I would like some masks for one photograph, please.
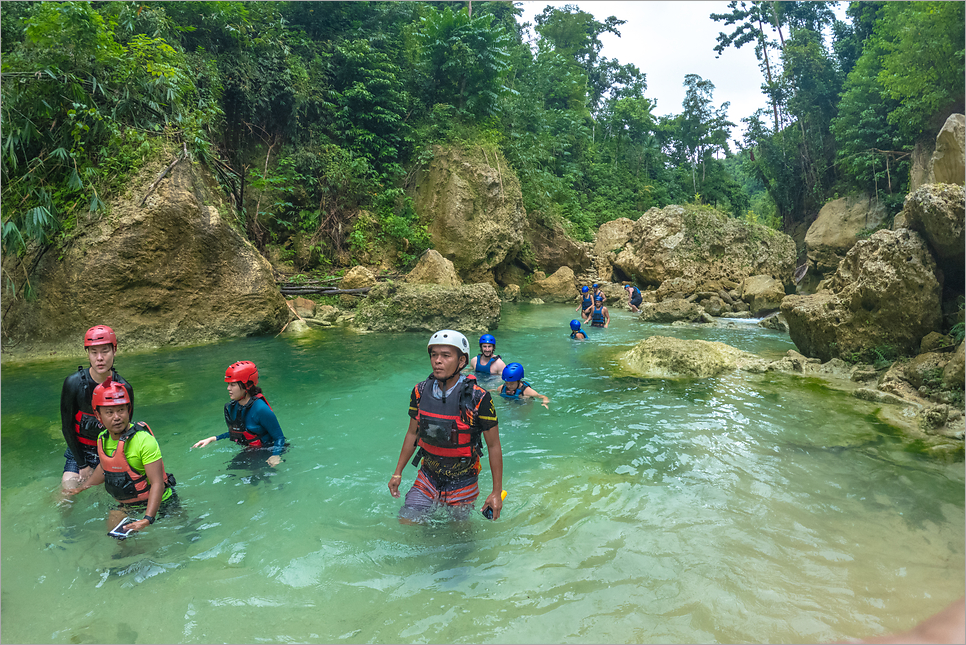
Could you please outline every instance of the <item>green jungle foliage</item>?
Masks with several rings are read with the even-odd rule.
[[[30,244],[55,244],[105,212],[105,196],[120,190],[145,163],[178,151],[213,168],[246,235],[264,252],[270,244],[295,261],[299,270],[348,264],[388,250],[403,264],[410,264],[431,244],[409,196],[416,170],[432,158],[434,145],[452,143],[499,149],[521,180],[525,208],[536,217],[562,221],[574,237],[588,240],[602,223],[673,203],[708,204],[731,216],[785,230],[814,216],[831,195],[866,189],[897,210],[908,186],[909,154],[916,142],[934,136],[949,112],[963,109],[963,2],[849,3],[846,21],[837,21],[830,2],[730,2],[729,13],[711,15],[726,28],[709,49],[752,46],[762,66],[762,110],[743,119],[740,150],[729,149],[736,125],[727,103],[715,104],[713,81],[691,74],[681,80],[687,92],[679,113],[657,116],[655,98],[647,96],[646,70],[603,56],[602,35],[619,35],[624,21],[615,15],[601,21],[575,5],[544,9],[532,25],[522,25],[513,2],[461,2],[11,2],[0,4],[2,61],[0,156],[3,251],[22,254]]]

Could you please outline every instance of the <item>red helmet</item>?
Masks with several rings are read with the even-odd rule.
[[[117,338],[114,332],[110,327],[103,325],[98,325],[89,329],[86,333],[84,339],[84,348],[100,345],[112,344],[116,352],[117,346]]]
[[[250,361],[239,361],[229,366],[226,371],[225,378],[225,382],[240,382],[247,385],[249,383],[253,386],[257,385],[258,381],[258,373],[256,365]]]
[[[109,378],[97,385],[93,391],[92,402],[92,407],[95,411],[100,406],[131,405],[131,400],[127,389],[122,385],[113,381]]]

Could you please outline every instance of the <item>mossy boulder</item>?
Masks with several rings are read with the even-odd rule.
[[[124,350],[214,342],[225,338],[276,333],[289,321],[290,312],[277,287],[269,263],[232,224],[216,181],[204,167],[182,159],[161,181],[141,205],[141,201],[167,162],[160,160],[145,167],[130,183],[130,193],[109,200],[109,214],[83,227],[61,247],[26,259],[25,266],[35,266],[29,278],[37,299],[26,301],[7,297],[3,299],[5,341],[4,358],[18,358],[53,352],[81,354],[83,332],[94,324],[107,324],[114,329]]]
[[[479,283],[450,288],[437,285],[411,284],[395,282],[375,285],[358,307],[352,326],[362,330],[385,332],[400,332],[409,331],[432,332],[447,328],[467,333],[481,332],[496,329],[499,323],[501,301],[493,287],[489,284]]]
[[[726,283],[739,282],[748,276],[767,275],[790,287],[794,284],[795,244],[791,237],[769,228],[729,217],[709,207],[672,205],[662,209],[652,208],[636,221],[627,241],[612,260],[615,278],[634,281],[638,286],[659,286],[671,279],[683,279],[696,285],[692,291],[717,291]],[[615,229],[615,241],[624,235]]]
[[[434,156],[425,169],[417,173],[414,205],[422,223],[426,225],[434,248],[445,258],[451,261],[463,282],[494,282],[493,270],[519,254],[523,246],[527,221],[519,182],[499,150],[492,146],[488,151],[480,147],[434,146]]]
[[[662,336],[651,336],[620,356],[621,363],[628,371],[646,378],[708,378],[736,368],[743,362],[759,360],[754,356],[723,343],[697,340],[686,340]]]
[[[787,321],[791,338],[802,353],[825,361],[834,357],[848,359],[877,347],[888,348],[899,354],[917,354],[922,337],[938,329],[941,321],[940,285],[936,277],[936,265],[925,243],[917,233],[908,229],[898,231],[881,230],[854,246],[840,264],[835,274],[827,282],[827,289],[812,295],[789,295],[782,301],[781,310]]]
[[[551,275],[535,281],[522,290],[522,296],[532,298],[539,298],[545,302],[572,302],[577,298],[576,283],[576,278],[573,271],[568,266],[563,266]]]

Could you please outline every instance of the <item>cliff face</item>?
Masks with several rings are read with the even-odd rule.
[[[529,217],[524,208],[520,183],[515,173],[497,149],[448,147],[436,146],[432,161],[417,175],[414,202],[421,221],[427,225],[434,249],[451,262],[464,283],[486,283],[503,286],[521,281],[524,275],[538,268],[550,273],[565,265],[577,271],[590,267],[590,259],[583,247],[568,236],[560,224],[540,217]]]
[[[141,207],[140,202],[166,163],[149,164],[133,181],[127,194],[111,200],[109,214],[82,229],[61,248],[51,248],[39,257],[26,257],[23,266],[34,266],[29,277],[35,299],[3,298],[4,359],[30,358],[55,353],[79,353],[84,330],[97,323],[113,327],[124,349],[150,348],[211,342],[224,338],[278,332],[288,319],[288,310],[276,287],[270,265],[226,219],[228,211],[210,174],[198,165],[184,159],[171,170]]]

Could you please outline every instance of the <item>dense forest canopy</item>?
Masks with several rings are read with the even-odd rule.
[[[239,222],[257,246],[309,247],[313,265],[346,264],[375,241],[395,243],[410,261],[430,244],[408,196],[416,169],[431,159],[436,143],[498,147],[519,177],[530,217],[562,221],[574,236],[588,240],[602,223],[620,217],[637,218],[652,206],[689,202],[710,203],[724,212],[788,230],[813,218],[827,199],[859,190],[875,194],[896,213],[908,186],[910,152],[918,141],[933,137],[947,115],[964,109],[964,4],[959,2],[852,2],[840,22],[828,2],[729,2],[724,13],[710,15],[723,31],[708,49],[753,46],[763,78],[761,110],[735,125],[714,98],[714,80],[690,74],[681,80],[687,91],[679,114],[655,117],[644,70],[603,56],[601,34],[620,35],[620,16],[599,20],[576,5],[543,9],[528,39],[518,2],[11,2],[0,4],[2,61],[2,240],[5,253],[22,253],[29,244],[54,244],[106,211],[104,196],[123,187],[132,174],[162,148],[180,150],[216,171]],[[741,128],[739,150],[729,147]]]

